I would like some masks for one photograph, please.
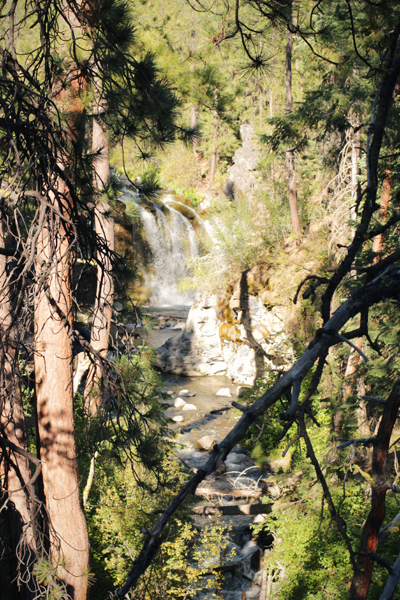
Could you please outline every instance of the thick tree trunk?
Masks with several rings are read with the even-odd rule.
[[[218,128],[218,99],[219,93],[218,88],[215,89],[214,98],[215,106],[214,113],[213,136],[212,154],[211,159],[210,174],[209,187],[211,188],[213,185],[215,176],[217,161],[217,150]]]
[[[35,303],[35,354],[34,358],[39,442],[42,465],[42,481],[48,519],[49,545],[51,559],[73,600],[86,600],[88,587],[89,549],[88,532],[80,498],[73,404],[73,381],[72,362],[73,356],[69,336],[73,321],[72,308],[72,287],[75,232],[73,225],[73,203],[67,186],[59,176],[47,199],[53,210],[48,210],[43,203],[41,210],[46,212],[43,226],[39,234],[36,251],[36,277],[38,282]],[[65,172],[73,141],[76,146],[82,142],[84,131],[82,118],[83,107],[80,101],[80,93],[85,89],[86,81],[78,76],[71,84],[70,88],[59,91],[57,99],[64,104],[69,115],[68,123],[71,148],[66,148],[64,156],[58,160],[58,168]]]
[[[100,357],[106,357],[108,352],[110,329],[112,316],[114,293],[114,285],[110,253],[114,251],[114,222],[109,204],[103,199],[99,197],[95,210],[95,230],[101,244],[97,254],[98,262],[96,300],[91,333],[91,346],[99,353]],[[95,157],[93,173],[95,190],[100,194],[108,183],[110,173],[109,164],[109,149],[107,132],[101,118],[104,109],[101,105],[97,105],[94,112],[93,127],[93,153]],[[101,401],[101,391],[102,371],[99,358],[94,357],[94,362],[90,367],[85,387],[85,394],[88,410],[92,415],[96,413]]]
[[[294,154],[293,150],[286,150],[286,172],[288,183],[288,194],[292,225],[292,230],[296,235],[300,234],[301,229],[298,211],[297,197],[294,162]],[[292,53],[293,35],[292,33],[288,28],[287,33],[286,60],[286,111],[289,112],[292,110]]]
[[[6,448],[3,454],[2,479],[8,500],[7,516],[9,524],[13,569],[20,600],[31,600],[35,596],[32,578],[32,567],[37,554],[35,512],[38,508],[33,486],[30,482],[32,476],[28,459],[13,450]],[[27,453],[27,441],[26,428],[18,366],[15,333],[12,323],[12,307],[10,299],[10,292],[7,280],[7,257],[0,254],[0,332],[1,336],[0,359],[0,393],[2,434],[6,440]],[[5,249],[5,231],[3,220],[0,218],[0,248]]]
[[[49,523],[49,537],[51,559],[58,568],[59,577],[63,580],[73,600],[85,600],[87,596],[87,577],[89,558],[89,544],[86,524],[80,500],[74,424],[72,377],[72,351],[68,334],[72,313],[71,285],[72,281],[70,244],[72,240],[66,229],[65,221],[49,213],[39,237],[37,251],[37,276],[41,276],[46,268],[46,283],[38,287],[35,309],[35,370],[38,424],[42,466],[43,486]],[[64,205],[63,215],[70,218],[71,212]],[[55,204],[55,197],[49,197],[50,203]]]

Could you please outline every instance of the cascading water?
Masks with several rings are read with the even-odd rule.
[[[139,207],[141,220],[152,255],[151,267],[146,275],[147,283],[151,289],[150,304],[156,306],[189,305],[194,301],[194,292],[179,292],[178,287],[179,281],[188,275],[187,261],[198,256],[199,248],[199,241],[195,230],[189,219],[168,203],[173,201],[175,205],[179,204],[170,193],[158,198],[158,203],[154,202],[150,209],[140,203],[140,197],[125,189],[123,201],[134,201]],[[187,210],[187,206],[181,205]]]

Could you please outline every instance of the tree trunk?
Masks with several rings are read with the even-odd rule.
[[[288,194],[292,225],[292,229],[296,236],[300,234],[301,229],[298,211],[297,197],[294,162],[294,154],[293,150],[286,150],[286,172],[288,183]],[[286,111],[291,113],[292,107],[292,53],[293,35],[292,33],[288,28],[287,33],[286,60]]]
[[[213,137],[213,141],[211,161],[210,174],[209,187],[211,188],[213,185],[215,176],[217,161],[217,150],[218,128],[218,99],[219,93],[218,88],[215,88],[214,99],[215,104],[214,115]]]
[[[398,379],[391,393],[384,406],[384,410],[373,446],[372,477],[374,481],[371,492],[371,509],[363,528],[359,555],[351,586],[350,595],[353,600],[366,600],[372,575],[374,557],[378,544],[378,534],[385,516],[385,503],[386,493],[390,488],[387,464],[387,455],[391,436],[400,406],[400,379]]]
[[[67,186],[59,176],[46,199],[53,208],[49,210],[42,204],[43,225],[38,237],[36,253],[36,277],[38,282],[35,303],[35,353],[34,357],[39,441],[42,466],[42,480],[48,520],[50,554],[53,565],[57,567],[58,576],[65,584],[72,600],[86,600],[88,585],[89,543],[86,523],[80,499],[78,469],[76,450],[73,402],[73,391],[72,350],[68,333],[72,326],[72,287],[75,232],[73,225],[73,203]],[[69,116],[68,122],[71,147],[81,142],[85,133],[82,121],[83,107],[78,98],[85,85],[83,78],[78,77],[71,82],[70,89],[61,90],[56,99],[63,103]],[[58,160],[58,168],[65,173],[70,149],[66,148],[64,156]]]
[[[68,334],[71,319],[72,303],[71,285],[72,281],[70,244],[71,238],[62,219],[49,213],[38,239],[37,252],[37,276],[41,276],[46,268],[48,274],[45,285],[38,286],[35,308],[35,371],[39,438],[42,465],[43,487],[50,527],[49,532],[50,553],[53,564],[58,566],[58,576],[64,581],[73,600],[85,600],[87,595],[87,576],[89,557],[89,544],[86,524],[80,501],[78,472],[75,439],[72,384],[72,351]],[[64,206],[63,214],[71,216],[68,207]],[[50,195],[50,203],[55,206],[55,198]]]
[[[28,459],[12,449],[3,449],[2,479],[8,500],[7,514],[10,532],[10,544],[12,553],[13,575],[21,600],[31,600],[35,596],[32,578],[32,567],[37,554],[37,535],[35,519],[35,511],[38,507],[33,486],[30,482],[32,476]],[[28,451],[25,419],[22,400],[21,385],[18,366],[15,329],[12,324],[12,309],[9,286],[7,280],[7,258],[0,253],[0,331],[1,337],[0,360],[0,393],[2,434],[6,440],[26,453]],[[3,219],[0,219],[0,248],[5,249],[5,231]]]
[[[110,206],[104,198],[99,197],[96,204],[95,213],[95,230],[100,242],[97,254],[98,264],[96,297],[91,336],[91,346],[99,353],[100,357],[106,357],[108,353],[109,339],[114,297],[114,284],[112,270],[111,254],[114,250],[114,220],[110,212]],[[93,149],[94,161],[93,174],[95,191],[101,194],[108,182],[110,173],[109,164],[109,148],[107,132],[101,118],[105,107],[98,103],[94,108],[93,131]],[[100,360],[94,356],[94,362],[90,367],[85,387],[85,397],[90,414],[95,414],[101,402],[101,392],[102,372]]]
[[[385,171],[385,175],[382,187],[382,191],[380,205],[380,219],[382,220],[386,219],[388,210],[388,206],[390,198],[391,190],[391,184],[392,174],[391,170],[387,169]],[[376,255],[374,259],[375,264],[379,262],[381,255],[383,247],[383,234],[379,234],[379,235],[375,237],[373,245],[373,251]]]

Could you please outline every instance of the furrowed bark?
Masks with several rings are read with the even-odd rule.
[[[385,516],[385,501],[386,493],[390,488],[387,482],[389,476],[386,464],[390,440],[400,406],[400,377],[396,382],[388,399],[385,403],[383,413],[376,437],[373,444],[372,476],[375,484],[372,486],[371,509],[363,528],[360,547],[359,555],[351,587],[351,598],[355,600],[366,600],[372,574],[374,560],[371,553],[375,554],[378,544],[378,535]]]
[[[385,177],[383,182],[380,206],[380,219],[385,220],[387,216],[389,202],[390,198],[391,190],[391,184],[392,172],[387,168],[385,172]],[[374,263],[379,262],[383,248],[383,241],[384,237],[383,232],[375,237],[373,245],[373,250],[377,255],[374,259]]]
[[[170,518],[189,494],[193,494],[200,482],[213,472],[226,457],[235,445],[242,440],[252,423],[280,398],[285,391],[291,388],[293,382],[304,377],[319,357],[324,355],[329,347],[339,342],[336,335],[345,325],[348,321],[367,307],[377,303],[387,298],[400,298],[400,264],[389,267],[372,281],[355,292],[345,303],[341,305],[328,322],[317,334],[306,350],[290,370],[283,374],[273,387],[268,390],[251,406],[243,410],[243,415],[233,429],[220,443],[215,446],[207,463],[184,486],[149,533],[142,550],[134,564],[133,568],[129,574],[126,583],[117,591],[118,597],[123,597],[136,583],[141,575],[146,571],[162,542],[161,535]]]
[[[64,581],[73,600],[85,600],[87,596],[87,576],[89,557],[89,545],[86,523],[80,501],[75,435],[72,381],[72,351],[68,334],[68,328],[72,310],[70,237],[65,229],[65,225],[59,217],[53,220],[49,214],[38,241],[37,256],[37,267],[39,276],[44,264],[48,267],[47,282],[38,289],[35,310],[35,371],[38,423],[43,484],[47,511],[50,522],[49,534],[50,554],[53,564],[57,565],[59,577]]]
[[[78,469],[76,450],[73,398],[72,350],[69,335],[72,325],[72,288],[74,249],[76,234],[73,224],[74,207],[66,181],[62,179],[61,174],[66,177],[69,162],[72,158],[73,143],[77,144],[84,131],[78,124],[83,112],[79,97],[85,82],[81,77],[72,82],[70,89],[60,91],[57,100],[64,103],[68,117],[70,145],[58,159],[56,169],[59,174],[54,179],[53,187],[48,191],[47,206],[43,203],[40,211],[46,211],[43,226],[39,233],[36,251],[36,267],[37,289],[35,304],[35,354],[34,358],[38,424],[38,433],[42,466],[42,479],[48,519],[50,558],[73,600],[86,600],[88,587],[89,543],[86,523],[80,499]]]

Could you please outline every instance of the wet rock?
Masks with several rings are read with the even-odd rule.
[[[215,441],[212,436],[208,435],[206,435],[196,441],[194,445],[195,449],[200,450],[208,451],[212,448],[215,443]]]
[[[197,410],[197,408],[194,404],[190,404],[188,403],[183,406],[183,410],[188,411]]]
[[[219,476],[223,475],[226,471],[226,464],[223,462],[222,461],[215,471],[215,475],[218,476]]]
[[[248,456],[248,451],[239,444],[236,444],[233,448],[231,452],[231,453],[242,454],[246,456]]]
[[[178,397],[174,400],[174,407],[177,408],[181,408],[185,406],[186,404],[186,403],[182,398]]]
[[[229,388],[221,388],[221,389],[217,391],[215,395],[217,396],[226,397],[231,397],[231,394]]]
[[[194,392],[189,392],[189,390],[182,390],[179,392],[179,396],[183,398],[186,397],[192,397],[196,396],[196,393]]]

